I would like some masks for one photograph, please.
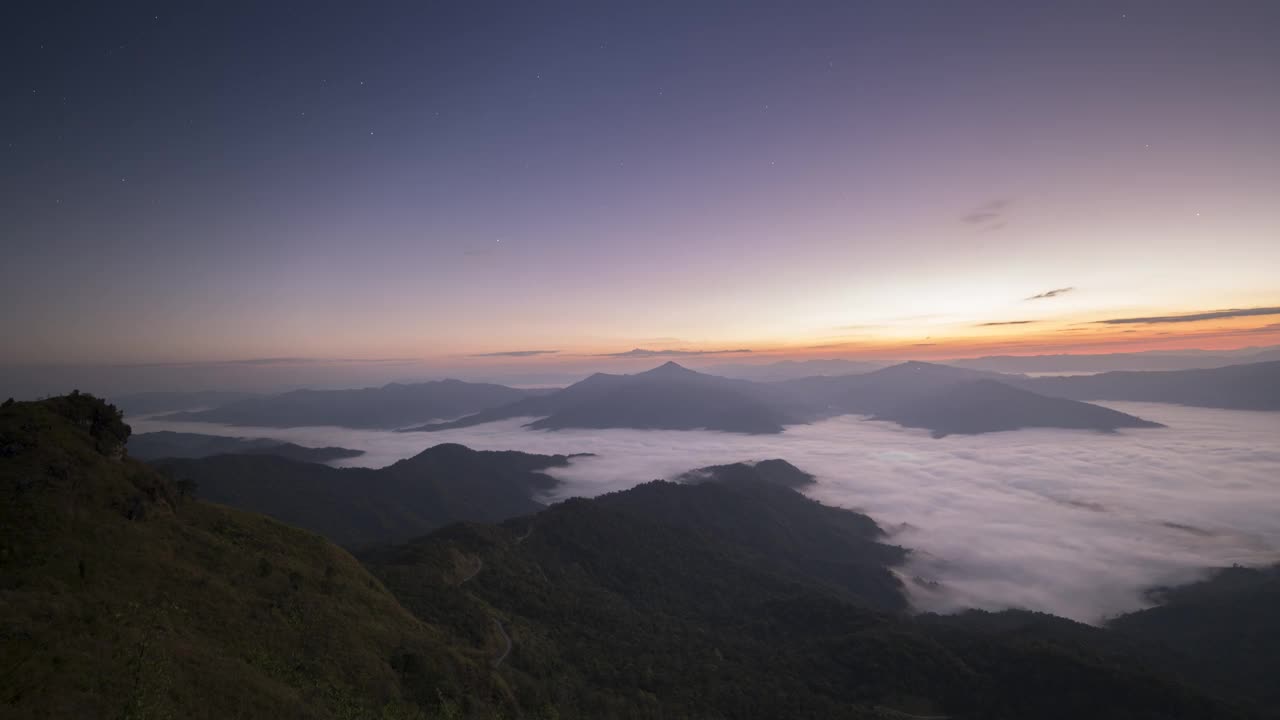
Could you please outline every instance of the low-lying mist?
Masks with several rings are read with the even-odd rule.
[[[136,433],[162,429],[255,437],[272,437],[312,446],[336,445],[365,450],[366,455],[334,464],[383,466],[439,443],[456,442],[478,449],[510,449],[544,453],[596,453],[554,473],[563,481],[552,499],[600,494],[705,465],[781,457],[818,477],[808,494],[824,502],[866,511],[891,533],[893,541],[916,551],[904,571],[915,607],[925,610],[1028,608],[1091,622],[1145,605],[1143,591],[1154,585],[1191,580],[1209,566],[1274,562],[1280,558],[1280,414],[1211,410],[1145,403],[1107,403],[1109,407],[1169,425],[1166,429],[1131,430],[1111,435],[1083,431],[1033,430],[933,439],[925,432],[847,416],[791,429],[780,435],[751,436],[712,432],[608,430],[529,431],[517,420],[430,434],[359,431],[330,427],[279,429],[131,420]]]

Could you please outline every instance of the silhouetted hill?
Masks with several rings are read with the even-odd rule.
[[[493,522],[539,510],[544,506],[534,498],[557,484],[555,479],[539,471],[568,465],[569,457],[509,452],[473,451],[458,444],[441,444],[385,468],[336,468],[266,455],[222,455],[196,459],[169,459],[156,465],[176,478],[196,482],[201,498],[264,514],[315,531],[346,547],[405,540],[451,522],[466,520]]]
[[[429,424],[412,430],[433,431],[463,427],[515,417],[539,417],[527,426],[536,429],[591,428],[669,429],[674,430],[705,429],[746,433],[773,433],[782,431],[784,424],[794,421],[786,412],[761,396],[756,384],[698,373],[671,362],[634,376],[596,374],[567,388],[542,397],[527,399],[447,423]]]
[[[160,431],[132,435],[128,447],[129,456],[144,460],[153,460],[163,458],[197,458],[223,454],[267,454],[305,462],[324,462],[363,455],[365,451],[332,446],[313,448],[266,438],[251,439],[169,431]]]
[[[393,383],[381,387],[346,390],[300,390],[273,396],[249,398],[208,410],[176,413],[161,418],[168,420],[211,422],[235,425],[271,427],[292,427],[314,425],[333,425],[357,428],[393,428],[437,418],[453,418],[540,394],[547,391],[516,389],[500,385],[444,380],[414,384]]]
[[[872,417],[877,420],[888,420],[903,426],[930,429],[934,437],[943,437],[950,434],[976,434],[1034,427],[1096,430],[1109,432],[1122,428],[1156,428],[1162,425],[1104,407],[1067,399],[1048,397],[989,379],[982,379],[956,383],[896,405],[890,404]]]
[[[798,489],[814,483],[814,476],[801,470],[788,462],[780,459],[771,459],[755,462],[747,462],[705,467],[689,471],[674,479],[678,482],[688,483],[709,482],[764,482],[794,489]]]
[[[1204,407],[1249,410],[1280,410],[1280,360],[1207,369],[1154,372],[1112,372],[1086,376],[1029,378],[1020,382],[1021,386],[1046,395],[1083,400],[1106,400],[1159,402]]]
[[[401,546],[371,550],[361,557],[401,600],[425,621],[448,628],[461,640],[491,648],[522,708],[554,707],[561,718],[619,717],[866,718],[952,717],[1001,718],[1223,718],[1241,715],[1189,685],[1149,669],[1141,655],[1123,652],[1123,643],[1100,642],[1108,632],[1062,620],[1020,635],[912,619],[899,611],[905,600],[889,569],[904,551],[878,542],[879,528],[866,516],[819,505],[780,485],[735,475],[733,481],[692,484],[656,482],[591,500],[573,499],[501,526],[453,525]]]
[[[255,393],[226,391],[194,391],[190,392],[147,392],[122,395],[111,399],[128,418],[163,412],[197,409],[208,409],[251,398],[261,397]]]
[[[481,715],[513,712],[483,649],[447,643],[443,633],[413,617],[349,554],[315,535],[257,515],[194,500],[146,464],[123,457],[122,448],[129,431],[113,408],[89,396],[77,395],[37,402],[5,404],[0,416],[0,716],[16,718],[420,718],[457,709],[463,701]]]
[[[1280,674],[1280,566],[1257,569],[1237,567],[1221,569],[1205,580],[1185,586],[1162,589],[1152,594],[1158,603],[1156,607],[1122,616],[1108,623],[1114,630],[1142,640],[1158,649],[1159,657],[1174,670],[1211,686],[1230,696],[1252,698],[1259,709],[1280,717],[1280,684],[1275,683]]]

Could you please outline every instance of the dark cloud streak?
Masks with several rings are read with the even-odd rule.
[[[1074,291],[1075,287],[1065,287],[1051,290],[1025,298],[1026,301],[1053,298]]]
[[[1117,318],[1095,321],[1095,324],[1154,324],[1179,323],[1231,318],[1276,315],[1280,315],[1280,307],[1258,307],[1254,308],[1237,308],[1202,312],[1184,315],[1157,316]]]
[[[518,350],[516,351],[505,351],[473,354],[469,356],[475,358],[498,357],[528,357],[557,354],[559,350]]]
[[[629,351],[618,353],[610,353],[594,355],[591,357],[630,358],[682,357],[709,355],[738,354],[752,353],[751,349],[733,349],[698,351],[694,350],[670,349],[661,349],[657,350],[640,348],[636,348]]]

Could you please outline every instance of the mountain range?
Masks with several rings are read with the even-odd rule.
[[[130,456],[143,460],[152,460],[164,458],[197,458],[223,454],[267,454],[305,462],[319,463],[361,456],[365,451],[332,446],[315,448],[264,438],[246,438],[166,431],[132,434],[128,448]]]
[[[163,459],[154,465],[172,478],[194,484],[205,499],[264,514],[325,535],[338,544],[350,547],[404,540],[459,519],[496,521],[541,510],[537,495],[555,487],[557,481],[542,470],[567,466],[574,456],[530,454],[512,451],[475,451],[457,444],[442,444],[383,468],[337,468],[265,454],[220,455],[193,459]]]
[[[451,422],[430,424],[406,430],[430,432],[460,428],[516,417],[535,417],[525,426],[534,429],[593,428],[665,429],[670,430],[704,429],[748,433],[778,433],[788,424],[800,424],[839,414],[857,413],[931,430],[938,436],[1033,427],[1077,428],[1110,431],[1125,427],[1159,427],[1156,423],[1085,403],[1046,397],[1000,383],[1006,376],[915,361],[857,375],[811,377],[767,383],[730,379],[693,371],[670,361],[655,369],[633,375],[595,375],[559,391],[483,411]],[[977,383],[960,391],[955,387],[967,383]]]
[[[501,420],[528,418],[527,428],[538,430],[625,428],[675,430],[701,429],[752,434],[780,433],[788,426],[844,414],[857,414],[929,431],[937,437],[1035,427],[1098,430],[1159,427],[1158,423],[1085,402],[1099,400],[1160,402],[1230,409],[1280,410],[1280,360],[1198,370],[1119,372],[1063,377],[1032,377],[913,361],[858,374],[824,375],[765,382],[728,378],[697,372],[671,362],[631,376],[598,373],[562,389],[526,390],[451,380],[344,391],[297,391],[280,395],[242,399],[220,407],[163,416],[162,420],[188,420],[262,426],[339,425],[431,432],[463,428]],[[425,424],[412,423],[425,417],[438,419]]]
[[[814,502],[789,487],[813,479],[781,460],[708,467],[684,474],[697,482],[656,481],[598,498],[569,500],[498,524],[450,524],[406,542],[365,548],[356,559],[321,536],[201,499],[199,488],[128,457],[129,430],[114,407],[79,394],[0,406],[0,710],[12,717],[536,718],[773,717],[901,720],[912,718],[1275,718],[1279,611],[1276,570],[1227,569],[1198,584],[1153,593],[1154,608],[1119,617],[1102,628],[1023,611],[912,615],[897,570],[911,550],[897,547],[870,516]],[[487,487],[495,468],[536,473],[548,457],[471,451],[447,444],[406,462],[403,491],[430,466],[455,476],[454,485]],[[311,505],[314,495],[283,493],[279,502]],[[244,456],[247,460],[304,466],[271,456]],[[351,484],[391,481],[350,475]]]
[[[412,384],[392,383],[381,387],[344,390],[299,390],[277,395],[245,398],[204,410],[179,412],[163,416],[162,420],[210,422],[244,426],[280,427],[327,425],[357,428],[393,428],[434,419],[453,418],[538,395],[545,391],[518,389],[495,384],[469,383],[454,379]]]

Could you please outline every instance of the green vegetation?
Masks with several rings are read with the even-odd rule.
[[[31,403],[11,403],[0,409],[0,691],[0,716],[30,718],[94,717],[109,718],[399,718],[493,716],[510,705],[501,679],[491,675],[484,652],[447,643],[442,633],[409,615],[350,555],[320,537],[260,516],[187,499],[153,468],[120,456],[128,430],[113,407],[84,394]]]
[[[202,498],[269,515],[277,519],[318,532],[345,547],[403,541],[459,519],[493,522],[538,511],[544,507],[534,496],[558,482],[540,470],[567,465],[571,456],[471,450],[457,444],[441,444],[384,468],[336,468],[266,455],[222,455],[197,459],[168,459],[155,464],[172,477],[194,483]]]
[[[488,648],[495,657],[505,648],[495,618],[513,643],[500,669],[524,709],[554,708],[561,718],[735,717],[853,718],[929,716],[967,718],[1224,718],[1248,716],[1149,662],[1148,650],[1115,633],[1057,618],[1023,613],[977,613],[957,618],[910,618],[888,567],[902,558],[902,550],[878,543],[879,530],[868,517],[815,504],[787,488],[730,475],[732,482],[691,485],[657,482],[592,500],[571,500],[501,526],[455,525],[405,545],[368,552],[361,557],[408,608],[427,621],[447,629],[461,642]],[[1028,615],[1046,622],[1025,624]]]
[[[781,461],[703,468],[689,484],[657,481],[591,500],[574,499],[500,525],[453,524],[408,543],[366,550],[360,562],[325,539],[265,517],[204,502],[124,452],[129,430],[114,407],[79,393],[0,409],[0,716],[29,718],[531,718],[949,718],[1148,719],[1277,717],[1274,678],[1280,662],[1280,570],[1230,569],[1200,584],[1160,592],[1158,607],[1119,618],[1104,629],[1030,612],[910,616],[894,568],[906,557],[867,516],[821,505],[791,489],[805,474]],[[546,457],[441,446],[400,466],[406,480],[429,468],[494,480],[546,466]],[[286,468],[303,465],[274,457],[247,457]]]

